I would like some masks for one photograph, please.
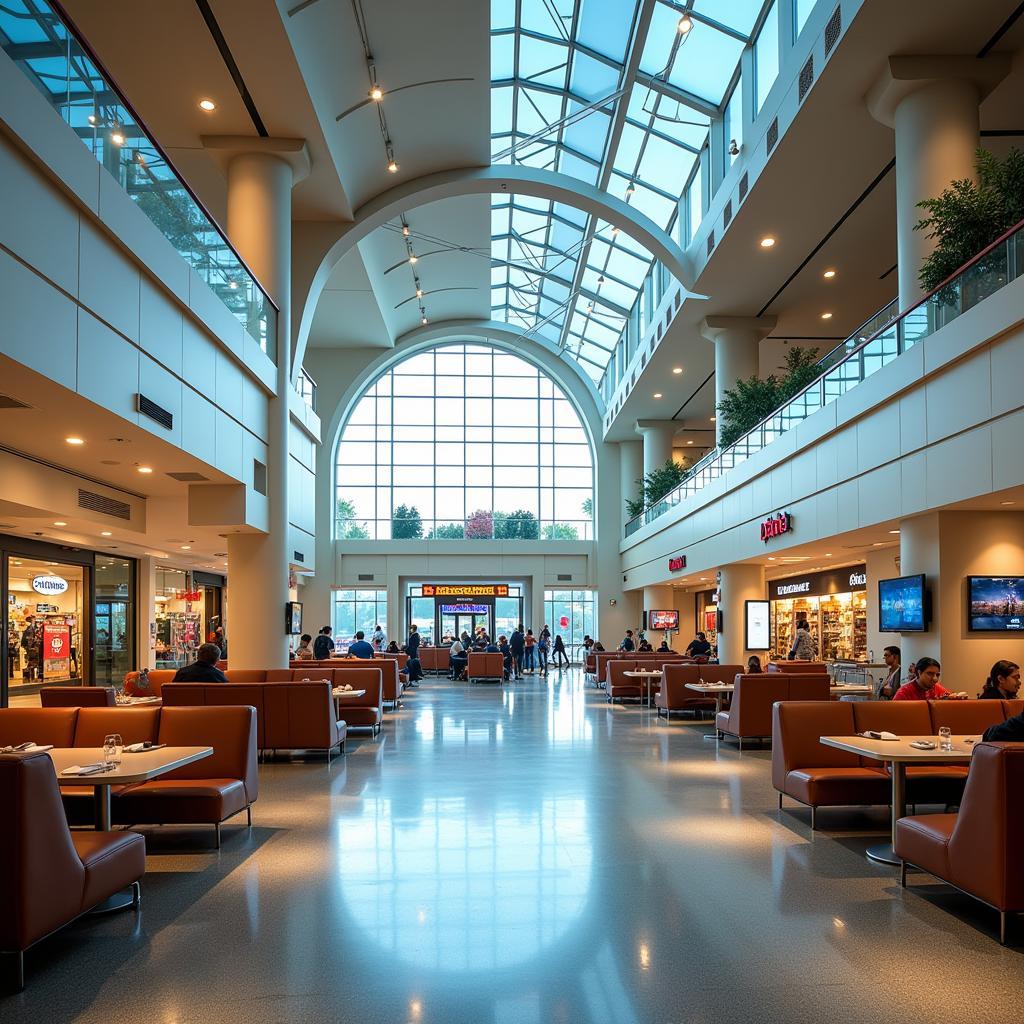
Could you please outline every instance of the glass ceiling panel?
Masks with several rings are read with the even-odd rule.
[[[676,231],[680,198],[707,141],[712,115],[718,115],[742,54],[768,0],[693,0],[691,29],[679,33],[682,4],[657,0],[646,32],[638,29],[638,0],[491,0],[492,50],[492,160],[556,170],[624,200],[668,231]],[[492,201],[492,316],[554,340],[599,381],[650,267],[652,256],[631,238],[579,210],[519,195]]]

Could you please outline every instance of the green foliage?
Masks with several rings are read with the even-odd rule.
[[[423,530],[421,517],[416,506],[407,506],[403,504],[393,510],[392,533],[392,539],[418,539],[423,537]]]
[[[427,539],[465,539],[465,527],[463,523],[449,523],[447,524],[441,524],[431,528],[427,535]]]
[[[369,532],[365,523],[359,523],[355,521],[356,512],[353,503],[345,499],[340,498],[336,499],[336,536],[338,540],[352,539],[369,539]]]
[[[578,540],[579,536],[577,528],[571,524],[563,523],[553,523],[544,526],[542,532],[543,539],[548,540]]]
[[[581,506],[582,511],[587,518],[592,519],[593,517],[593,497],[585,499]]]
[[[648,473],[644,478],[642,484],[642,491],[645,504],[649,506],[660,500],[686,478],[688,470],[687,465],[669,458],[664,464]]]
[[[534,540],[538,538],[539,532],[539,524],[533,513],[527,510],[520,509],[509,513],[493,513],[493,535],[495,539],[515,539]]]
[[[721,430],[720,448],[728,447],[797,394],[820,375],[821,370],[817,365],[819,349],[793,346],[787,350],[784,375],[781,379],[773,374],[765,378],[753,377],[737,381],[734,387],[725,391],[717,408]]]
[[[967,179],[956,180],[937,197],[921,201],[918,205],[928,214],[914,226],[936,242],[935,250],[922,262],[919,281],[926,291],[932,291],[1002,234],[1024,218],[1024,154],[1015,148],[1002,160],[980,147],[976,155],[977,184]]]
[[[640,515],[644,511],[645,505],[643,497],[634,499],[630,498],[625,499],[625,503],[628,517],[632,519]]]

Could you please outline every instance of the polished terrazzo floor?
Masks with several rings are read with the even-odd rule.
[[[885,813],[821,811],[822,832],[810,834],[806,809],[778,811],[766,751],[743,751],[703,739],[708,725],[660,721],[644,708],[611,706],[574,671],[499,688],[427,680],[375,740],[355,739],[343,760],[265,764],[252,832],[227,826],[222,851],[211,851],[206,835],[151,832],[142,911],[82,920],[29,952],[25,993],[0,997],[0,1021],[184,1024],[292,1021],[439,1024],[672,1024],[720,1021],[1019,1021],[1024,993],[1024,919],[1011,929],[1016,950],[997,945],[995,914],[921,874],[901,893],[894,871],[868,862],[862,849],[885,828]]]

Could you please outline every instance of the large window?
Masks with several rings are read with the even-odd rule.
[[[358,630],[364,631],[368,639],[378,623],[387,634],[387,589],[344,589],[333,592],[333,604],[332,625],[336,641],[343,643],[351,641]],[[306,632],[312,633],[320,627],[311,622],[307,624]]]
[[[572,644],[582,644],[585,634],[596,639],[595,602],[595,592],[588,590],[545,590],[545,621],[551,631],[553,637],[560,635],[567,647]]]
[[[518,357],[487,346],[458,343],[438,347],[410,357],[383,374],[360,398],[343,432],[337,452],[336,535],[339,539],[567,540],[592,538],[593,474],[591,450],[578,414],[559,387],[535,366]]]
[[[802,31],[809,17],[811,12],[816,4],[817,0],[794,0],[794,37],[798,37]]]
[[[754,46],[755,80],[755,111],[760,111],[779,73],[779,24],[777,3],[773,3],[768,13]]]
[[[743,142],[742,96],[743,90],[743,80],[739,79],[725,108],[723,120],[724,124],[725,165],[727,169],[739,155]]]

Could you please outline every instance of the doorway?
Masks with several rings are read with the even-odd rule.
[[[489,605],[481,604],[477,605],[438,605],[439,627],[438,633],[442,644],[450,644],[456,639],[460,639],[464,632],[473,638],[478,628],[482,628],[488,636],[493,638],[491,609]]]

